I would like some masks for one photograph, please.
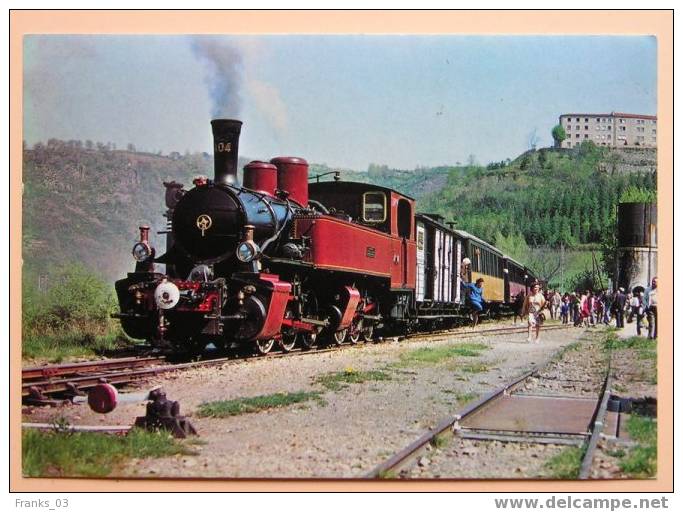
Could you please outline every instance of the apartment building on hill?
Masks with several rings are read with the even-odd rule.
[[[607,114],[584,114],[572,113],[560,115],[559,119],[560,125],[565,129],[566,139],[558,146],[564,148],[570,148],[578,146],[582,142],[590,140],[599,146],[624,147],[647,147],[651,148],[657,146],[657,116],[642,115],[614,112]]]

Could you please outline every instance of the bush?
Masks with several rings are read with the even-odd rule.
[[[76,356],[113,348],[120,334],[118,323],[109,318],[116,309],[116,298],[112,287],[97,274],[80,265],[72,265],[60,269],[49,276],[49,286],[44,290],[38,289],[32,272],[25,272],[23,282],[22,318],[23,356],[32,358],[47,357],[52,360],[60,360],[67,356]]]
[[[31,286],[25,289],[23,302],[24,310],[23,318],[25,330],[54,331],[66,331],[87,329],[94,329],[99,334],[107,331],[110,326],[110,314],[115,310],[116,300],[112,288],[97,275],[80,265],[74,265],[60,269],[52,278],[50,288],[43,293]]]

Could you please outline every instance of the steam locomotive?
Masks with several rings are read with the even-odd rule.
[[[300,157],[276,157],[269,162],[253,161],[244,167],[243,187],[237,184],[238,148],[242,122],[217,118],[211,122],[214,141],[214,178],[196,177],[190,191],[175,183],[167,184],[168,227],[165,254],[158,257],[149,240],[149,226],[140,226],[140,237],[131,250],[136,261],[135,271],[115,283],[122,327],[129,336],[178,351],[196,351],[212,342],[216,347],[251,346],[264,355],[277,345],[286,352],[298,345],[309,349],[323,337],[336,344],[371,340],[378,329],[389,333],[449,327],[466,312],[466,299],[461,291],[461,264],[469,257],[466,280],[485,279],[484,298],[494,312],[506,307],[535,278],[529,269],[469,233],[446,226],[442,216],[415,212],[415,199],[382,186],[338,180],[309,184],[308,163]],[[157,264],[165,264],[165,273],[158,272]]]

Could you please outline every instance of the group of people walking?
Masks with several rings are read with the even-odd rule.
[[[562,294],[556,290],[549,290],[543,294],[540,283],[535,282],[530,286],[528,295],[522,292],[515,299],[514,322],[519,318],[526,321],[528,326],[528,342],[537,344],[540,340],[540,330],[547,311],[552,319],[560,319],[563,324],[571,323],[577,327],[594,327],[600,324],[611,325],[613,319],[617,328],[624,328],[624,321],[631,322],[635,319],[637,335],[641,336],[647,329],[647,337],[651,339],[657,338],[657,277],[651,280],[651,287],[636,287],[627,294],[622,287],[613,293],[603,290],[596,293],[590,290]],[[485,307],[483,293],[484,280],[480,278],[474,283],[465,282],[470,260],[465,258],[461,272],[463,280],[463,288],[467,294],[474,327],[478,323],[480,315]],[[643,325],[646,319],[647,326]]]
[[[590,290],[561,294],[556,290],[548,290],[544,295],[550,317],[554,319],[559,319],[564,324],[572,324],[578,327],[594,327],[600,324],[611,325],[613,320],[617,328],[624,328],[626,322],[630,323],[636,320],[636,330],[638,337],[647,333],[647,337],[651,339],[657,338],[657,278],[654,277],[649,288],[637,287],[627,294],[622,287],[612,294],[606,290],[595,293]],[[525,302],[523,295],[518,300],[518,315],[524,318],[525,314],[524,306]]]

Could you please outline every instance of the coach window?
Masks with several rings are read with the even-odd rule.
[[[380,223],[386,221],[386,195],[381,192],[367,192],[363,194],[363,219],[365,222]]]

